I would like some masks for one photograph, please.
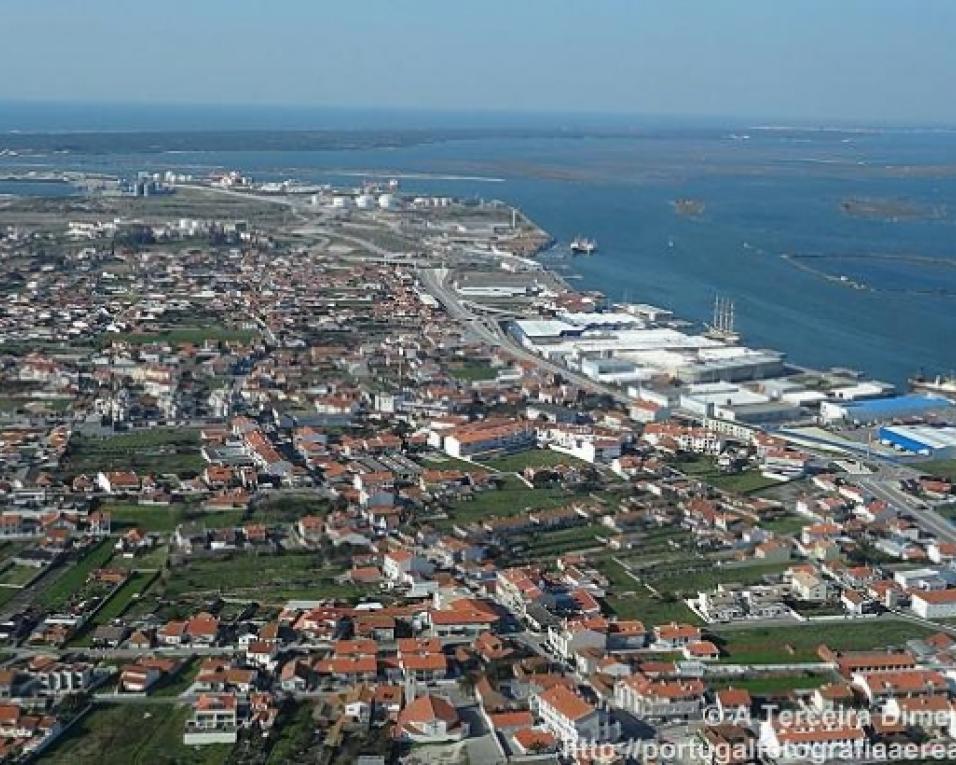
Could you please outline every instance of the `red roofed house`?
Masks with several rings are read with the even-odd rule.
[[[139,476],[134,472],[127,472],[116,471],[112,472],[100,472],[97,476],[97,484],[102,491],[109,494],[119,493],[138,492],[141,484]]]
[[[682,680],[653,680],[641,674],[630,677],[621,679],[614,685],[614,699],[616,704],[625,710],[641,717],[660,719],[688,718],[698,714],[702,706],[705,687],[700,679]]]
[[[681,649],[689,643],[701,641],[701,631],[698,627],[687,624],[670,623],[665,625],[658,625],[654,627],[654,634],[656,647],[671,649]]]
[[[187,746],[209,744],[236,743],[238,731],[238,700],[234,694],[203,694],[194,702],[192,715],[187,720],[182,742]]]
[[[395,734],[400,739],[417,743],[437,743],[461,740],[468,735],[468,724],[461,721],[455,708],[446,700],[438,696],[424,695],[407,704],[399,714]]]
[[[430,627],[430,634],[437,637],[461,635],[474,637],[484,632],[491,631],[500,620],[500,616],[494,608],[480,600],[463,598],[449,603],[447,608],[439,610],[430,610],[427,616]]]

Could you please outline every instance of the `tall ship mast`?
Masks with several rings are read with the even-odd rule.
[[[735,329],[735,303],[728,298],[723,298],[717,293],[714,303],[713,317],[704,336],[730,343],[734,343],[740,341],[740,335]]]

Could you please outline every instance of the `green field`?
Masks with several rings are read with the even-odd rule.
[[[271,494],[255,502],[250,514],[252,520],[265,523],[286,523],[293,522],[306,515],[324,515],[329,511],[330,505],[329,500],[312,494]]]
[[[84,586],[90,573],[96,569],[104,567],[111,557],[113,552],[111,539],[107,538],[102,540],[86,550],[82,558],[76,563],[67,562],[65,565],[69,566],[65,573],[57,579],[39,597],[40,602],[49,609],[54,610],[67,603],[72,595]]]
[[[458,522],[465,524],[479,521],[492,517],[512,516],[535,510],[558,507],[573,500],[573,496],[560,489],[530,489],[515,476],[505,477],[502,488],[484,490],[474,495],[472,499],[458,501],[450,505],[448,509],[449,520],[445,525]]]
[[[176,503],[166,506],[156,506],[111,502],[102,504],[101,509],[111,514],[111,522],[114,530],[139,526],[147,531],[158,532],[171,532],[180,524],[191,522],[201,523],[208,528],[221,528],[237,526],[242,524],[246,516],[244,510],[204,510],[197,504]]]
[[[160,570],[164,568],[167,562],[169,550],[167,544],[158,544],[151,549],[131,558],[127,558],[118,553],[114,554],[109,563],[109,567],[130,570],[147,571]]]
[[[517,538],[527,544],[527,549],[522,552],[522,557],[535,558],[552,558],[570,551],[597,546],[603,544],[595,538],[599,536],[606,538],[609,534],[608,528],[594,524],[583,526],[578,526],[561,530],[536,532],[526,538]]]
[[[482,461],[483,465],[494,471],[507,472],[520,472],[529,467],[545,467],[557,465],[586,466],[585,462],[572,456],[549,449],[534,449],[504,456],[490,460]]]
[[[608,606],[620,619],[637,619],[649,626],[675,621],[701,625],[701,621],[680,599],[670,596],[656,597],[642,585],[633,579],[620,564],[609,558],[596,561],[596,567],[608,578],[610,585],[606,602]]]
[[[816,650],[822,643],[836,650],[863,650],[903,645],[907,640],[932,634],[933,630],[909,622],[887,618],[859,622],[833,622],[800,626],[765,627],[748,629],[713,630],[712,634],[726,655],[724,660],[735,663],[760,664],[819,661]]]
[[[157,573],[136,573],[132,574],[99,611],[69,643],[74,646],[89,646],[94,631],[100,626],[104,625],[121,616],[127,609],[135,598],[143,593],[156,577]]]
[[[765,576],[779,574],[791,566],[791,562],[716,567],[711,561],[676,561],[670,565],[658,565],[638,574],[643,580],[662,593],[669,593],[695,597],[699,591],[713,590],[718,584],[725,583],[756,584],[761,582]]]
[[[914,468],[918,469],[922,473],[951,481],[956,481],[956,459],[949,459],[947,460],[935,460],[914,464]]]
[[[793,535],[799,532],[802,528],[810,523],[807,518],[794,514],[789,513],[769,520],[761,520],[759,525],[763,528],[769,531],[784,535]]]
[[[91,623],[94,627],[105,624],[122,615],[134,598],[144,593],[150,584],[156,578],[156,573],[148,573],[134,572],[99,612]]]
[[[170,704],[147,705],[102,705],[95,708],[37,761],[51,765],[72,765],[95,762],[102,765],[218,765],[227,762],[232,747],[227,745],[210,745],[199,747],[186,747],[182,742],[184,724],[189,711],[187,707]]]
[[[35,568],[28,566],[12,565],[0,574],[0,583],[6,585],[23,586],[41,573],[42,569]]]
[[[468,363],[458,367],[453,367],[449,370],[452,376],[463,382],[471,382],[493,380],[497,377],[497,370],[488,364],[476,363]]]
[[[781,482],[762,476],[758,470],[748,470],[741,473],[731,474],[721,472],[717,467],[715,461],[709,457],[702,456],[690,459],[677,461],[674,466],[688,476],[701,481],[724,491],[741,494],[752,494],[772,487],[779,486]]]
[[[364,594],[378,593],[377,588],[364,588],[347,583],[341,584],[334,582],[335,577],[342,573],[343,568],[329,567],[322,557],[311,553],[291,553],[279,555],[262,555],[238,553],[226,558],[193,559],[171,570],[165,584],[164,598],[175,600],[191,593],[219,594],[261,602],[280,604],[289,599],[308,599],[337,598],[357,600]]]
[[[191,657],[184,663],[176,673],[168,677],[161,678],[150,691],[150,695],[161,697],[172,697],[180,695],[192,685],[199,671],[201,659],[197,657]]]
[[[793,690],[812,689],[833,681],[834,677],[830,674],[824,673],[802,673],[794,675],[780,675],[745,678],[736,678],[732,680],[721,680],[713,683],[713,688],[722,688],[730,686],[747,690],[755,695],[768,694],[781,694]]]
[[[99,471],[122,470],[132,470],[142,473],[197,473],[205,466],[200,451],[199,433],[197,429],[177,428],[156,428],[104,437],[90,437],[76,434],[71,438],[64,461],[63,471],[70,475],[94,474]]]
[[[682,601],[672,598],[657,598],[649,593],[641,593],[637,590],[633,594],[609,595],[606,599],[608,606],[619,619],[638,619],[648,626],[677,622],[701,625],[701,621]]]
[[[183,326],[158,331],[154,333],[111,333],[102,336],[104,343],[127,343],[131,345],[140,345],[152,343],[167,343],[173,346],[185,344],[202,345],[208,341],[214,343],[238,343],[247,344],[257,336],[256,331],[230,328],[222,325],[210,325],[193,327]]]
[[[72,398],[40,398],[20,397],[0,396],[0,412],[9,413],[18,413],[30,410],[38,411],[38,410],[61,413],[67,410],[74,403]]]
[[[673,560],[687,560],[687,553],[675,553],[675,544],[682,547],[687,547],[692,541],[690,533],[678,527],[670,526],[652,528],[639,532],[639,540],[633,549],[620,551],[617,555],[618,559],[626,560],[632,564],[643,564],[649,557],[661,555]]]
[[[945,518],[956,523],[956,503],[947,503],[949,504],[940,505],[935,507],[935,511]]]
[[[313,712],[313,705],[306,701],[297,701],[288,711],[283,713],[282,717],[279,721],[279,731],[266,761],[267,765],[283,765],[294,762],[304,762],[302,755],[309,750],[315,739],[315,724],[312,716]]]

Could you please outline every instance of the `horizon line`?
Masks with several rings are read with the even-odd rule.
[[[594,109],[569,111],[549,108],[467,107],[457,106],[432,107],[389,104],[385,105],[355,105],[273,102],[235,102],[159,101],[92,99],[87,100],[7,98],[0,96],[0,104],[45,108],[119,108],[153,110],[205,109],[210,111],[253,110],[259,112],[272,109],[288,112],[325,111],[335,113],[395,114],[427,116],[462,117],[470,115],[482,118],[503,117],[530,119],[546,119],[550,118],[623,120],[709,123],[726,127],[744,127],[755,130],[864,130],[943,131],[956,130],[956,122],[935,121],[909,122],[879,118],[775,116],[765,115],[728,115],[697,113],[664,113]],[[322,130],[327,128],[282,127],[268,129],[284,131]],[[2,132],[60,132],[55,130],[2,129]],[[266,128],[240,127],[236,131],[261,130]],[[574,126],[553,125],[551,129],[570,129]],[[121,132],[149,132],[144,130],[134,129]],[[348,130],[371,129],[370,128],[334,128]],[[413,128],[402,127],[394,129],[430,129],[426,127]],[[101,129],[90,129],[88,132],[105,132]],[[87,132],[81,128],[71,132]]]

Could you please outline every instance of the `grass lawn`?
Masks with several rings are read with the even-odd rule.
[[[252,514],[254,520],[266,523],[286,523],[293,522],[306,515],[325,515],[329,511],[330,505],[329,500],[311,494],[272,494],[264,497],[255,503]]]
[[[950,503],[934,507],[935,511],[948,520],[952,522],[956,522],[956,503]]]
[[[702,456],[689,460],[676,462],[674,466],[689,477],[705,482],[718,489],[729,492],[741,494],[752,494],[775,486],[779,486],[781,482],[762,476],[758,470],[748,470],[741,473],[727,474],[719,471],[714,460],[709,457]]]
[[[105,624],[122,615],[134,598],[145,592],[156,577],[156,573],[134,572],[116,593],[98,613],[91,623],[95,626]]]
[[[202,659],[194,656],[187,660],[173,676],[159,680],[154,688],[150,691],[150,695],[162,697],[172,697],[180,695],[192,685],[199,670]]]
[[[642,621],[647,627],[674,622],[702,625],[701,621],[681,600],[670,598],[657,598],[645,590],[635,590],[633,594],[610,594],[606,599],[607,604],[617,617],[624,619],[636,619]]]
[[[178,525],[188,522],[196,522],[204,524],[208,528],[220,528],[240,525],[246,516],[243,510],[204,510],[194,504],[178,503],[165,506],[156,506],[127,503],[104,503],[100,509],[110,512],[113,529],[120,529],[138,526],[147,531],[160,532],[172,532]]]
[[[956,459],[950,459],[946,460],[936,460],[918,463],[913,465],[913,467],[926,474],[934,476],[951,481],[956,481]]]
[[[778,574],[792,566],[791,562],[717,567],[708,561],[678,561],[672,566],[655,566],[651,570],[640,572],[641,578],[661,593],[680,594],[687,596],[696,596],[698,591],[708,591],[723,583],[755,584],[761,582],[764,576]]]
[[[671,597],[658,598],[629,575],[622,565],[609,558],[596,562],[596,567],[608,578],[610,585],[606,603],[620,619],[639,619],[647,626],[675,621],[696,624],[702,623],[681,600]]]
[[[67,602],[72,594],[83,587],[90,573],[96,569],[104,567],[111,557],[113,552],[111,539],[106,538],[89,548],[78,562],[72,563],[68,561],[65,565],[71,567],[39,596],[39,601],[48,608],[54,610]]]
[[[785,535],[792,535],[797,533],[806,525],[810,523],[807,518],[794,514],[788,514],[768,520],[761,520],[759,525],[766,530]]]
[[[40,398],[0,396],[0,412],[9,413],[20,413],[30,409],[36,411],[65,412],[73,403],[73,398]]]
[[[199,747],[187,747],[182,742],[184,723],[188,714],[188,707],[169,704],[144,706],[129,704],[97,706],[38,760],[51,765],[71,765],[84,762],[95,762],[99,765],[216,765],[226,762],[233,747],[226,745],[210,745]]]
[[[39,575],[42,570],[28,566],[12,565],[0,574],[0,583],[7,585],[22,586],[29,582],[35,577]]]
[[[607,537],[610,532],[606,527],[590,524],[571,528],[537,533],[527,539],[528,549],[522,554],[526,557],[553,557],[569,551],[596,546],[602,544],[595,540],[597,536]]]
[[[137,596],[143,594],[157,576],[156,572],[148,573],[141,573],[137,572],[132,574],[96,615],[96,616],[87,623],[82,631],[71,641],[71,645],[80,646],[89,645],[93,632],[98,627],[104,625],[121,616]]]
[[[907,640],[931,635],[933,630],[909,622],[887,618],[859,622],[832,622],[802,626],[763,627],[748,629],[729,629],[722,632],[712,629],[711,633],[726,654],[725,660],[736,663],[758,664],[819,661],[816,651],[821,643],[837,650],[863,650],[903,645]]]
[[[164,544],[158,544],[153,549],[129,559],[116,553],[109,563],[109,567],[130,570],[146,571],[161,570],[165,566],[168,556],[168,547]]]
[[[530,489],[515,476],[505,477],[501,488],[485,490],[475,494],[471,499],[459,501],[450,505],[448,509],[449,520],[444,524],[461,523],[466,524],[497,516],[513,516],[531,511],[556,507],[569,503],[574,497],[560,489]]]
[[[312,704],[306,701],[297,701],[292,709],[288,713],[283,715],[279,723],[279,729],[266,761],[267,765],[284,765],[285,763],[306,761],[301,756],[309,749],[315,738],[315,724],[312,717],[313,709]]]
[[[520,472],[529,467],[544,467],[558,465],[583,466],[588,464],[572,456],[549,449],[540,449],[537,448],[481,462],[492,470],[503,472]]]
[[[722,688],[730,686],[747,690],[756,695],[767,694],[779,694],[798,689],[812,689],[834,680],[833,675],[826,673],[801,673],[794,675],[768,676],[745,678],[737,678],[730,680],[720,680],[712,685],[716,688]]]
[[[427,469],[448,470],[459,470],[463,472],[482,474],[487,474],[489,471],[482,466],[475,463],[449,456],[442,453],[436,452],[422,456],[421,461]]]
[[[190,593],[218,593],[259,602],[281,603],[289,599],[309,599],[338,598],[357,600],[364,594],[378,593],[377,589],[337,583],[333,580],[343,571],[339,568],[329,568],[321,557],[310,553],[297,553],[277,555],[239,554],[225,558],[193,559],[171,571],[165,587],[164,598],[175,599]]]
[[[22,541],[16,542],[6,541],[4,542],[0,542],[0,565],[2,565],[14,557],[29,546],[28,542]]]
[[[204,461],[200,452],[199,431],[191,428],[155,428],[103,437],[90,437],[76,434],[71,438],[64,463],[64,471],[72,476],[81,473],[94,474],[99,471],[120,470],[132,470],[143,473],[197,473],[204,467]]]
[[[184,326],[163,330],[153,333],[132,333],[106,334],[102,336],[105,343],[124,342],[133,345],[140,345],[159,342],[164,342],[174,346],[182,344],[202,345],[207,341],[216,343],[223,342],[247,343],[256,337],[257,333],[251,330],[235,329],[220,325],[201,326],[193,327]]]
[[[467,363],[461,366],[449,368],[449,371],[453,377],[463,382],[468,382],[492,380],[496,378],[498,370],[488,364],[478,363]]]

